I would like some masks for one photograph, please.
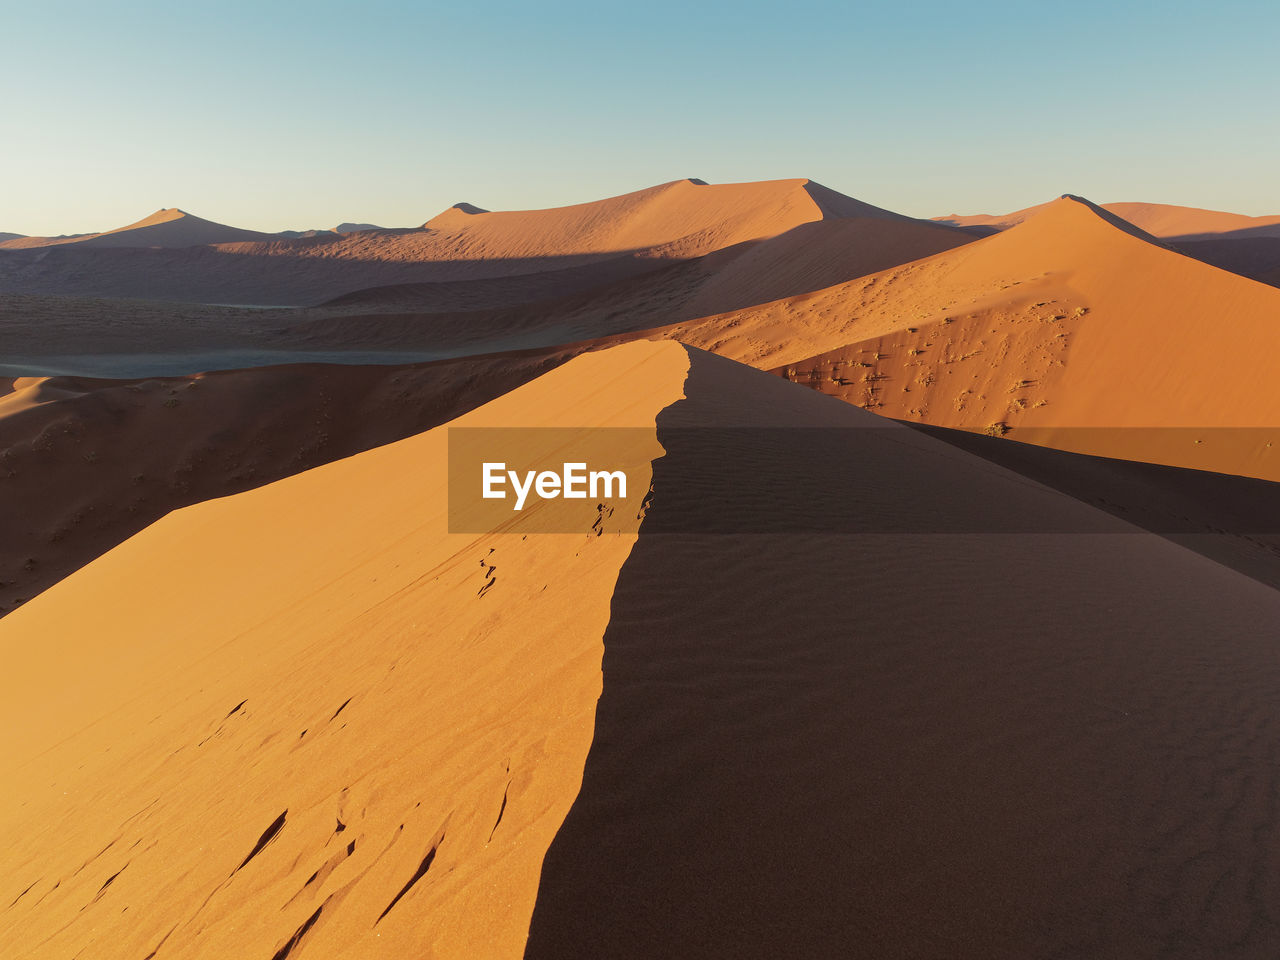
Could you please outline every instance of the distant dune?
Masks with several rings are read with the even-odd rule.
[[[274,235],[230,227],[199,218],[175,208],[166,208],[157,211],[148,217],[127,226],[99,233],[60,237],[23,237],[0,244],[0,249],[25,249],[55,246],[73,246],[77,248],[134,247],[184,248],[218,243],[256,241],[272,239]]]
[[[726,360],[673,343],[635,343],[581,357],[470,413],[453,425],[637,427],[653,465],[615,511],[644,512],[638,537],[611,527],[561,535],[446,533],[444,427],[250,491],[175,511],[0,621],[9,688],[0,706],[0,823],[10,841],[0,894],[0,952],[7,956],[512,958],[795,957],[1030,957],[1069,953],[1138,958],[1243,955],[1280,937],[1276,921],[1253,893],[1280,879],[1259,838],[1274,820],[1276,730],[1267,718],[1280,693],[1274,638],[1280,599],[1274,589],[952,444]],[[1069,201],[1046,212],[1054,232],[1078,225],[1081,211],[1126,240],[1084,205]]]
[[[302,318],[284,328],[275,339],[278,345],[316,349],[335,346],[377,345],[391,349],[428,348],[475,352],[540,347],[563,342],[596,339],[804,294],[956,247],[974,239],[962,231],[904,218],[853,217],[805,223],[770,239],[739,244],[634,276],[628,269],[610,283],[590,283],[606,277],[601,267],[573,269],[525,277],[369,290],[331,302],[323,316]],[[514,297],[557,289],[563,295],[517,303]],[[435,311],[423,310],[447,304],[455,308]],[[480,308],[485,301],[501,305],[492,309]]]
[[[304,237],[312,237],[328,233],[343,234],[368,230],[381,230],[388,229],[374,224],[345,222],[331,228],[314,229],[302,231],[292,230],[279,231],[278,236],[289,238]]]
[[[800,225],[829,219],[854,218],[919,223],[842,195],[805,179],[714,186],[682,180],[602,201],[546,210],[489,213],[467,204],[453,207],[414,230],[366,230],[292,238],[265,235],[221,236],[206,228],[194,229],[196,218],[182,217],[81,238],[28,239],[6,242],[0,261],[0,292],[163,299],[211,303],[310,304],[374,286],[504,278],[604,264],[617,277],[619,261],[636,273],[782,234]],[[147,247],[187,246],[190,238],[205,246],[176,255],[164,249],[108,256],[96,247],[133,245]]]
[[[1254,217],[1231,213],[1163,204],[1143,203],[1110,203],[1102,207],[1156,237],[1166,240],[1182,252],[1213,265],[1274,286],[1280,286],[1280,216]],[[1040,212],[1045,204],[1004,215],[950,216],[933,219],[981,235],[1009,228]]]
[[[1255,217],[1213,210],[1154,203],[1120,202],[1100,205],[1105,209],[1156,237],[1174,240],[1226,239],[1230,237],[1251,236],[1280,237],[1280,215]],[[960,227],[1007,229],[1042,211],[1048,204],[1042,204],[1002,215],[951,215],[933,218],[937,222]]]

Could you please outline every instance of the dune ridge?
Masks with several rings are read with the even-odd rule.
[[[88,952],[100,957],[286,955],[300,947],[329,956],[517,956],[523,947],[542,855],[578,787],[600,681],[600,646],[614,581],[636,535],[589,525],[596,505],[585,505],[582,533],[533,537],[450,534],[445,529],[445,430],[437,429],[245,493],[176,511],[0,622],[0,645],[8,661],[0,816],[12,837],[0,914],[0,952],[16,959]],[[455,422],[467,426],[654,426],[655,414],[680,396],[689,357],[675,344],[635,344],[581,358]],[[634,516],[649,484],[639,475],[628,497],[610,505]],[[79,619],[96,610],[92,631]]]
[[[1261,956],[1280,932],[1264,900],[1247,893],[1276,883],[1275,867],[1254,838],[1272,822],[1274,726],[1268,706],[1280,685],[1272,649],[1278,592],[1044,487],[896,425],[693,350],[684,398],[658,417],[665,457],[655,464],[653,505],[618,580],[604,646],[604,683],[581,790],[545,859],[525,957],[812,957],[866,954],[892,958],[1087,955],[1135,957]],[[849,431],[847,445],[815,444],[804,459],[772,457],[751,428],[802,426]],[[920,531],[948,529],[958,513],[991,521],[985,534],[895,533],[880,524],[896,515]],[[710,511],[728,525],[717,537],[684,533],[705,526]],[[815,519],[847,530],[862,521],[867,533],[811,531]],[[683,431],[714,424],[736,428],[686,439]],[[1048,517],[1071,534],[1034,533]]]
[[[1169,240],[1226,239],[1243,235],[1280,237],[1280,216],[1252,216],[1221,211],[1159,203],[1133,202],[1102,203],[1102,208],[1154,236]],[[998,230],[1008,229],[1043,211],[1048,202],[1005,214],[949,215],[932,219],[952,226]]]

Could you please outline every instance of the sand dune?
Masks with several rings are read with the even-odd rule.
[[[134,247],[182,248],[220,243],[270,240],[275,235],[239,229],[199,218],[176,208],[164,208],[132,224],[104,232],[63,237],[24,237],[0,243],[0,249],[24,249],[71,245],[79,248]]]
[[[375,224],[365,223],[344,222],[330,228],[303,230],[289,230],[279,231],[279,236],[292,238],[299,237],[311,237],[329,233],[341,234],[371,230],[385,230],[386,228]]]
[[[1117,202],[1100,205],[1105,209],[1156,237],[1174,240],[1224,239],[1245,236],[1280,237],[1280,216],[1254,216],[1166,204],[1131,202]],[[1014,226],[1043,211],[1049,204],[1042,204],[1001,215],[965,215],[955,214],[933,218],[937,222],[959,227],[1001,230]]]
[[[1079,199],[1063,198],[1014,228],[928,259],[801,297],[664,328],[659,333],[784,375],[888,416],[1004,435],[1080,452],[1280,480],[1280,394],[1275,391],[1270,359],[1280,351],[1280,291],[1194,261],[1117,227],[1108,214]]]
[[[375,345],[395,349],[441,349],[476,352],[529,348],[606,337],[803,294],[960,246],[974,238],[959,231],[905,219],[856,217],[804,224],[768,240],[740,244],[700,257],[560,297],[507,305],[499,309],[367,314],[368,308],[400,303],[412,305],[412,297],[437,298],[436,303],[453,303],[469,295],[470,305],[523,291],[528,294],[538,289],[522,278],[470,282],[372,291],[333,302],[322,316],[302,318],[283,327],[272,342],[313,349]],[[576,285],[591,275],[576,272],[568,281]],[[549,282],[571,271],[545,275]],[[340,307],[353,311],[348,315],[335,310]]]
[[[546,210],[490,213],[465,205],[451,208],[418,229],[361,231],[296,238],[257,236],[257,242],[200,241],[215,245],[181,252],[158,250],[113,257],[85,246],[120,245],[110,234],[60,244],[53,258],[50,251],[11,249],[0,260],[0,288],[12,293],[123,297],[249,304],[309,305],[372,286],[411,283],[440,283],[519,276],[606,264],[616,278],[621,261],[637,273],[674,261],[691,259],[739,244],[776,236],[805,223],[851,217],[913,222],[908,219],[839,194],[805,179],[711,186],[686,179],[598,202]],[[118,234],[124,236],[166,229],[163,223]],[[5,248],[32,246],[23,239],[5,244]]]
[[[1280,932],[1262,901],[1246,893],[1275,883],[1275,869],[1253,837],[1272,821],[1269,705],[1280,679],[1271,651],[1280,597],[1275,591],[996,468],[986,468],[855,410],[764,385],[721,359],[694,355],[683,399],[658,419],[666,456],[655,464],[655,502],[615,589],[603,660],[604,684],[580,794],[546,856],[526,957],[802,957],[1261,956]],[[776,457],[753,431],[680,432],[711,423],[850,430],[848,445],[783,441]]]
[[[1274,286],[1280,286],[1280,216],[1258,217],[1164,204],[1122,202],[1102,205],[1104,209],[1156,237],[1165,239],[1181,252],[1210,264]],[[948,216],[933,219],[983,236],[1009,228],[1042,211],[1047,206],[1043,204],[1005,215]]]
[[[1275,726],[1267,720],[1280,683],[1273,651],[1278,591],[948,443],[729,361],[671,343],[634,343],[576,359],[459,420],[458,425],[626,425],[652,431],[652,496],[639,535],[446,534],[443,430],[434,430],[259,489],[172,513],[0,622],[6,664],[0,816],[12,844],[0,894],[0,947],[7,957],[543,957],[1042,956],[1082,949],[1095,956],[1254,956],[1280,933],[1256,891],[1278,881],[1258,837],[1273,828]]]
[[[165,378],[99,380],[77,377],[0,379],[0,530],[0,617],[174,509],[257,487],[296,473],[437,426],[524,383],[583,350],[552,350],[530,355],[508,355],[410,365],[367,366],[301,364]]]
[[[1263,216],[1257,217],[1211,210],[1162,204],[1138,203],[1114,203],[1105,205],[1106,209],[1154,235],[1172,240],[1221,239],[1244,236],[1264,236],[1280,238],[1280,216]]]
[[[712,186],[695,180],[681,180],[606,200],[546,210],[493,213],[466,204],[453,207],[424,224],[424,230],[435,232],[450,243],[456,260],[505,260],[590,253],[621,253],[648,249],[656,256],[687,259],[740,243],[777,235],[803,223],[851,216],[907,219],[845,196],[807,180],[784,180]]]
[[[577,792],[600,684],[600,644],[614,582],[635,536],[611,532],[555,536],[451,535],[445,532],[445,432],[438,429],[248,493],[175,512],[0,622],[0,641],[8,662],[0,794],[9,847],[0,920],[0,953],[16,959],[84,952],[101,957],[291,955],[295,949],[327,956],[518,956],[525,938],[543,853]],[[682,348],[635,345],[578,360],[463,419],[468,424],[654,427],[655,413],[679,397],[689,360]],[[639,476],[620,512],[635,513],[648,482]]]

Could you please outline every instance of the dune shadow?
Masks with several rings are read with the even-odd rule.
[[[1024,957],[1041,956],[1251,956],[1280,937],[1280,923],[1250,890],[1275,889],[1280,869],[1256,839],[1275,828],[1280,666],[1273,654],[1280,594],[1155,536],[1134,530],[1082,503],[909,429],[866,429],[870,415],[786,384],[744,380],[716,358],[694,352],[684,398],[661,414],[652,506],[616,586],[604,641],[603,689],[581,791],[545,857],[526,958]],[[753,430],[720,430],[711,441],[689,425],[757,422],[777,426],[790,416],[829,427],[852,425],[850,449],[826,451],[820,464],[795,464],[761,451]],[[861,513],[917,517],[910,529],[878,524],[828,534],[784,522],[843,501],[857,501]],[[1025,530],[954,532],[945,514],[995,502]],[[724,533],[705,532],[708,505],[721,518],[739,517]]]

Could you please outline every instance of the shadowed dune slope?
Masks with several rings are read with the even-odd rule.
[[[1217,239],[1179,240],[1175,244],[1178,250],[1212,265],[1273,286],[1280,287],[1280,236],[1242,236],[1238,238]]]
[[[887,416],[973,430],[989,430],[1080,452],[1280,480],[1280,395],[1270,359],[1280,353],[1280,291],[1197,262],[1118,228],[1089,203],[1065,197],[1013,229],[905,266],[800,297],[668,327],[656,332],[778,373]]]
[[[661,414],[653,504],[615,588],[605,645],[603,690],[580,793],[545,858],[526,958],[1025,957],[1037,956],[1264,957],[1280,935],[1280,920],[1268,905],[1280,875],[1259,839],[1274,830],[1280,669],[1273,654],[1280,592],[920,433],[694,352],[683,400]],[[714,424],[784,428],[781,459],[756,430],[706,432]],[[792,442],[802,425],[848,434],[847,444]]]
[[[541,536],[447,534],[445,527],[445,431],[441,428],[255,490],[173,513],[0,622],[0,646],[6,663],[0,744],[0,819],[8,839],[0,895],[0,954],[13,960],[76,955],[104,958],[180,957],[514,957],[522,950],[542,856],[578,788],[600,685],[601,640],[615,577],[636,535],[610,531]],[[630,426],[655,431],[654,416],[680,396],[689,358],[674,344],[635,344],[581,358],[454,423],[471,426]],[[617,510],[636,512],[649,480],[638,475]]]

